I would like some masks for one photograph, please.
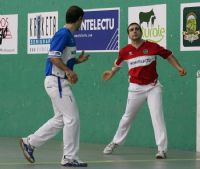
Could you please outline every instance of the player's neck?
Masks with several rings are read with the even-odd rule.
[[[139,48],[142,44],[144,41],[143,39],[138,39],[136,40],[132,40],[132,43],[131,41],[132,46],[136,47],[134,48]]]
[[[69,23],[65,24],[65,26],[63,26],[70,30],[70,32],[75,32],[76,30],[75,26],[73,25],[75,24],[67,24]]]

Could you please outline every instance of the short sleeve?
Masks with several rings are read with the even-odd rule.
[[[67,45],[69,40],[69,36],[66,32],[62,31],[58,32],[57,32],[52,39],[50,46],[50,49],[48,55],[49,58],[54,57],[60,57],[63,51]]]
[[[122,66],[124,59],[123,55],[123,51],[121,49],[119,52],[118,58],[116,59],[114,64],[116,65],[114,66],[121,67]]]
[[[165,59],[169,57],[172,53],[170,50],[166,49],[163,47],[157,44],[156,43],[156,47],[157,55],[161,55],[160,56]]]

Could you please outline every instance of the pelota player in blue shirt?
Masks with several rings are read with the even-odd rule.
[[[87,60],[88,56],[84,55],[84,51],[77,59],[76,56],[76,45],[74,37],[72,33],[79,29],[83,20],[84,11],[80,7],[76,6],[71,6],[66,13],[66,22],[65,26],[57,31],[52,39],[48,56],[46,64],[46,76],[44,84],[47,93],[51,99],[54,111],[54,116],[50,119],[34,133],[24,138],[20,139],[20,145],[23,151],[24,155],[29,162],[34,163],[35,159],[33,155],[34,149],[37,148],[53,137],[63,128],[63,156],[61,161],[61,165],[69,167],[87,167],[87,163],[83,162],[78,158],[79,142],[80,129],[79,112],[75,99],[71,90],[71,84],[75,84],[78,80],[78,76],[73,70],[74,65],[81,63]]]

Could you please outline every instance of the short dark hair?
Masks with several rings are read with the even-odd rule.
[[[135,25],[137,25],[138,26],[140,31],[142,32],[142,28],[141,27],[138,23],[134,22],[132,23],[130,23],[127,28],[127,32],[129,35],[129,30],[130,26]]]
[[[74,23],[81,17],[83,17],[84,13],[83,9],[77,6],[73,6],[69,7],[66,13],[66,23]]]

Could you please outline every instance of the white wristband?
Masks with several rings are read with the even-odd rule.
[[[114,72],[118,71],[119,69],[119,67],[117,67],[113,66],[111,70]]]

